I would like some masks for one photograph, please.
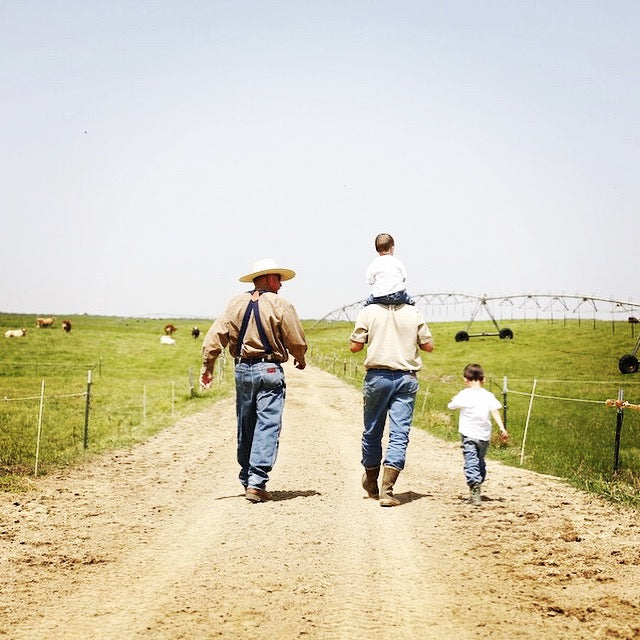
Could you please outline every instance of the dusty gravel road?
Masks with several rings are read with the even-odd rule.
[[[640,638],[640,521],[636,512],[619,510],[552,479],[490,462],[483,508],[467,506],[459,448],[414,429],[408,453],[408,464],[395,489],[404,504],[390,509],[362,496],[359,456],[361,394],[329,374],[309,366],[303,373],[287,366],[288,394],[279,457],[269,485],[274,500],[256,505],[245,501],[237,477],[233,400],[222,401],[209,411],[184,419],[134,450],[108,455],[89,465],[39,480],[28,494],[1,495],[0,520],[1,571],[0,636],[10,638],[94,638],[365,639]]]

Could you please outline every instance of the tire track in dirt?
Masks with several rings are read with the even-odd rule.
[[[279,456],[270,484],[274,501],[255,505],[245,501],[236,475],[234,402],[230,399],[179,422],[133,450],[101,456],[92,463],[37,481],[27,495],[3,494],[0,509],[0,565],[4,578],[0,593],[0,637],[21,638],[239,638],[377,639],[431,637],[440,639],[527,638],[640,638],[640,553],[638,549],[638,513],[614,507],[552,479],[490,461],[484,508],[476,510],[463,502],[466,495],[459,448],[413,429],[406,468],[395,487],[404,504],[387,510],[364,496],[360,483],[361,394],[338,379],[311,366],[302,372],[287,367],[288,388]]]

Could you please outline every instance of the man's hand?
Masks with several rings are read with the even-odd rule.
[[[306,367],[306,362],[304,361],[301,362],[295,359],[294,360],[294,364],[295,368],[302,370]]]
[[[351,340],[350,341],[350,350],[352,353],[356,353],[362,351],[364,347],[364,343]]]
[[[200,380],[200,387],[204,390],[210,389],[213,378],[212,373],[206,371],[201,373]]]

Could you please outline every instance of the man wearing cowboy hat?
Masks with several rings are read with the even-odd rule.
[[[214,363],[226,346],[235,363],[237,430],[237,458],[241,468],[239,478],[245,489],[245,497],[252,502],[261,502],[268,499],[266,484],[276,459],[285,398],[285,380],[282,365],[292,354],[295,368],[305,369],[306,340],[297,312],[291,303],[277,295],[283,281],[293,279],[295,271],[278,267],[274,259],[266,258],[254,262],[252,272],[241,277],[239,282],[253,282],[254,289],[231,298],[222,315],[212,324],[203,341],[203,360],[199,384],[204,390],[212,386]]]

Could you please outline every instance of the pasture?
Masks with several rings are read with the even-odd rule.
[[[33,474],[43,380],[44,384],[39,451],[39,474],[94,453],[126,447],[153,435],[182,416],[194,413],[233,393],[232,367],[228,357],[217,366],[218,383],[205,395],[197,390],[202,338],[211,321],[188,319],[152,319],[70,315],[72,330],[66,334],[59,323],[50,328],[36,328],[35,316],[0,314],[0,329],[28,328],[27,336],[0,340],[0,483],[15,484],[17,476]],[[430,323],[437,349],[431,354],[424,353],[414,424],[445,440],[457,440],[457,415],[445,408],[448,401],[462,386],[462,368],[469,362],[481,362],[487,374],[487,387],[502,400],[505,376],[507,381],[507,427],[512,437],[507,445],[493,444],[490,455],[516,467],[521,465],[542,473],[567,478],[574,484],[616,500],[640,504],[640,411],[624,410],[617,473],[613,470],[617,412],[604,402],[617,397],[620,388],[629,403],[640,403],[640,374],[622,375],[618,369],[618,358],[632,349],[635,339],[627,322],[510,321],[514,340],[483,336],[456,343],[453,337],[464,323]],[[307,320],[305,327],[310,348],[308,361],[361,388],[365,353],[351,354],[347,345],[352,323],[334,322],[317,325]],[[83,446],[89,369],[91,378],[87,449]],[[176,327],[173,346],[159,343],[169,322]],[[490,324],[476,323],[474,331],[492,331]],[[203,333],[196,339],[191,334],[196,324]],[[537,388],[532,402],[530,395],[535,379]]]
[[[179,329],[174,333],[175,345],[160,344],[167,320],[86,316],[68,316],[72,330],[65,333],[60,322],[49,328],[37,328],[35,316],[0,314],[1,331],[17,327],[28,327],[27,336],[0,340],[0,467],[6,485],[19,474],[33,474],[39,422],[41,434],[39,446],[39,473],[46,473],[52,466],[71,463],[88,454],[125,447],[148,437],[182,416],[198,411],[230,392],[231,384],[224,376],[212,392],[200,396],[197,386],[202,339],[193,339],[191,332],[196,324],[205,332],[211,321],[183,319],[170,320]],[[84,448],[86,401],[89,373],[91,371],[90,403],[88,419],[88,448]],[[39,406],[44,380],[44,402]]]
[[[514,340],[502,340],[497,337],[475,337],[466,342],[455,342],[454,335],[465,323],[429,323],[437,347],[432,354],[422,353],[423,368],[419,375],[420,385],[413,424],[447,440],[457,440],[457,415],[445,407],[453,395],[463,387],[462,372],[465,365],[474,361],[483,364],[487,377],[486,385],[502,402],[505,376],[507,380],[507,426],[511,442],[502,446],[494,439],[489,455],[511,465],[525,467],[542,473],[565,478],[575,485],[620,501],[640,504],[640,411],[623,410],[617,473],[614,468],[617,409],[606,406],[605,400],[617,398],[620,389],[626,402],[640,404],[640,374],[624,375],[618,371],[619,357],[631,351],[635,343],[634,330],[627,322],[600,322],[569,320],[516,321],[508,323],[514,334]],[[346,347],[352,324],[345,322],[322,324],[306,333],[311,346],[310,361],[340,376],[357,387],[362,385],[364,353],[350,354]],[[474,324],[474,332],[494,332],[494,327],[488,322]],[[535,379],[537,383],[533,402],[530,397]]]

